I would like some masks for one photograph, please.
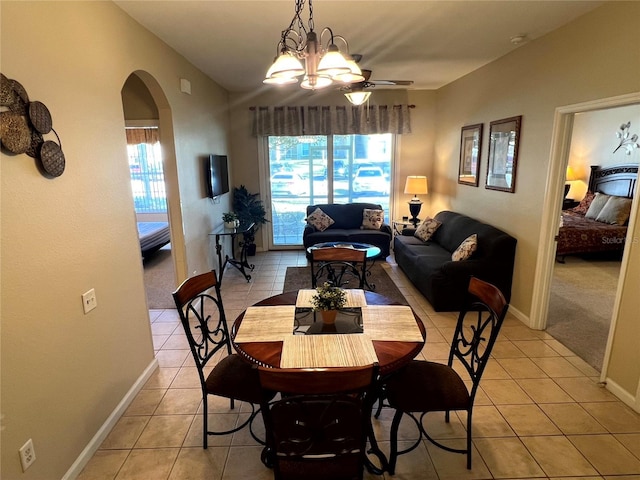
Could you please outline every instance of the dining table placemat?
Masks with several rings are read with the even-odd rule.
[[[345,308],[361,307],[367,305],[364,290],[360,289],[343,289],[346,293],[346,301]],[[312,308],[313,306],[311,300],[312,296],[317,293],[315,289],[303,289],[298,291],[296,302],[296,307],[301,308]]]
[[[328,335],[298,335],[284,338],[281,357],[280,368],[310,368],[366,366],[378,361],[371,339],[368,335],[360,334],[352,334]]]
[[[285,337],[292,336],[293,332],[295,311],[295,306],[291,305],[283,306],[254,306],[247,308],[241,324],[234,339],[234,343],[253,342],[282,341]]]
[[[362,313],[363,329],[364,333],[370,336],[372,340],[381,341],[392,341],[423,342],[424,340],[415,318],[412,310],[409,306],[393,305],[377,305],[362,307]]]

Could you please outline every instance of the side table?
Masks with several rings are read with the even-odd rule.
[[[399,220],[393,220],[392,224],[393,228],[394,235],[402,235],[403,230],[406,228],[415,228],[414,224],[408,219],[406,220],[403,219]]]
[[[242,224],[235,228],[225,228],[223,224],[208,234],[215,237],[215,246],[218,259],[219,269],[218,282],[221,286],[223,275],[227,264],[232,265],[240,271],[248,282],[251,280],[251,276],[246,269],[253,271],[255,265],[248,263],[247,256],[247,252],[248,238],[253,234],[254,222],[247,224]],[[222,257],[220,239],[223,236],[231,236],[231,256],[225,254],[225,259],[223,263]],[[236,258],[235,249],[235,239],[237,235],[242,235],[243,239],[239,243],[241,249],[239,258]]]

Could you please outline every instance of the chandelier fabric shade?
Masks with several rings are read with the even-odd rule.
[[[410,110],[413,106],[405,105],[388,106],[384,105],[373,105],[368,107],[338,106],[264,106],[250,108],[253,116],[252,131],[253,136],[291,136],[314,135],[379,134],[383,133],[404,134],[411,133]]]
[[[274,62],[268,70],[262,83],[269,84],[282,85],[296,83],[302,78],[300,84],[302,88],[314,90],[328,87],[336,81],[345,85],[364,81],[364,76],[355,61],[348,54],[348,43],[344,37],[334,34],[330,27],[323,28],[319,36],[314,30],[313,8],[312,0],[308,0],[309,16],[307,24],[302,20],[302,15],[306,0],[295,0],[295,11],[294,16],[288,27],[282,33],[277,48],[278,53]],[[345,51],[341,52],[337,45],[336,40],[345,45]],[[328,39],[324,43],[323,38]]]

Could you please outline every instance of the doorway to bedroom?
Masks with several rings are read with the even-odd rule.
[[[637,93],[588,103],[557,108],[548,181],[549,194],[545,199],[542,236],[548,238],[548,243],[542,242],[536,273],[531,320],[531,327],[544,329],[601,373],[601,379],[606,378],[608,360],[612,346],[612,339],[617,327],[628,324],[628,317],[618,318],[621,293],[628,279],[625,274],[630,260],[622,251],[592,255],[566,256],[564,264],[556,261],[556,238],[561,217],[558,211],[571,209],[584,198],[587,191],[591,165],[599,165],[605,169],[623,164],[638,164],[640,153],[637,149],[628,155],[623,151],[614,152],[621,142],[616,133],[622,124],[628,121],[640,128],[640,107]],[[631,222],[628,227],[633,229],[637,200],[631,206]],[[564,177],[567,166],[571,167],[572,176]],[[567,193],[564,187],[565,182],[570,188]],[[562,339],[561,326],[565,333]]]
[[[137,75],[133,74],[127,80],[122,90],[122,95],[125,118],[128,164],[143,265],[145,289],[149,309],[175,308],[171,295],[176,282],[168,209],[166,181],[164,171],[159,114],[156,104],[147,87]]]
[[[547,332],[573,351],[599,371],[602,367],[620,274],[624,242],[611,233],[607,243],[588,248],[594,252],[564,256],[563,262],[555,262],[548,309]],[[584,207],[590,198],[587,194],[592,165],[599,167],[599,171],[606,172],[609,184],[613,184],[615,176],[606,169],[624,164],[637,164],[640,158],[640,151],[633,149],[618,148],[622,140],[619,128],[621,124],[631,123],[631,129],[634,133],[640,130],[640,104],[576,113],[574,117],[568,159],[566,186],[570,187],[563,201],[563,218],[571,227],[572,221],[582,219],[582,208],[576,206],[582,201]],[[623,224],[627,224],[629,220],[623,220]]]

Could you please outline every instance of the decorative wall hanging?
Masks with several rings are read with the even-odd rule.
[[[517,116],[496,121],[490,122],[489,156],[488,157],[487,174],[485,188],[513,193],[515,190],[515,184],[519,139],[521,127],[521,116]]]
[[[631,123],[630,121],[620,126],[620,130],[616,133],[616,137],[620,140],[620,144],[617,147],[612,153],[616,153],[619,149],[624,147],[626,150],[626,155],[631,155],[632,151],[637,148],[640,148],[640,143],[638,143],[638,135],[634,134],[629,138],[630,133],[629,131]]]
[[[462,127],[461,136],[460,153],[459,174],[458,183],[477,187],[479,183],[479,172],[482,137],[483,124],[476,124]]]
[[[64,171],[66,162],[62,151],[60,138],[52,127],[52,119],[49,110],[42,102],[36,101],[31,102],[25,89],[20,83],[0,73],[0,106],[7,108],[0,113],[0,139],[2,147],[9,152],[17,155],[25,153],[38,161],[43,174],[48,177],[59,177]],[[52,140],[45,140],[44,136],[51,132],[56,136],[57,142]]]

